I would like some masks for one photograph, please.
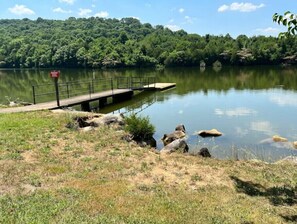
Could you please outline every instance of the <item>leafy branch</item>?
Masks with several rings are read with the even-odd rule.
[[[292,13],[289,11],[288,11],[283,14],[285,15],[279,15],[281,14],[275,13],[273,16],[273,22],[277,22],[279,25],[281,24],[287,27],[287,31],[286,32],[282,32],[279,34],[279,38],[282,38],[296,35],[297,33],[297,14]]]

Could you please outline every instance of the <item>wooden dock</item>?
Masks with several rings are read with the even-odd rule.
[[[113,90],[110,90],[98,93],[95,93],[91,95],[88,94],[69,98],[60,100],[60,106],[61,107],[57,106],[57,101],[53,101],[26,106],[18,107],[13,107],[0,109],[0,113],[8,113],[25,112],[43,110],[51,110],[66,107],[70,107],[76,105],[82,105],[83,109],[87,109],[89,102],[95,101],[98,100],[104,103],[105,103],[107,98],[109,97],[113,97],[113,100],[118,101],[123,97],[127,98],[127,96],[132,97],[133,93],[134,92],[130,89],[117,89]]]
[[[166,90],[172,88],[176,86],[176,83],[155,83],[154,86],[155,84],[155,89],[161,91]]]
[[[27,106],[18,107],[14,107],[4,108],[0,109],[0,113],[9,113],[26,112],[42,110],[51,110],[66,107],[70,107],[76,105],[81,105],[82,110],[86,111],[90,110],[90,102],[98,100],[99,102],[99,107],[107,104],[107,98],[112,97],[112,100],[114,103],[129,99],[133,96],[134,90],[132,89],[112,89],[114,90],[109,90],[96,93],[82,95],[69,98],[60,100],[60,106],[58,106],[57,101],[53,101],[42,103],[35,104]],[[158,90],[160,91],[171,88],[177,85],[174,83],[155,83],[144,86],[139,90]]]

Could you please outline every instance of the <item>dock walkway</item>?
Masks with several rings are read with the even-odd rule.
[[[53,101],[42,103],[35,104],[27,106],[17,107],[1,108],[0,113],[9,113],[26,112],[44,110],[51,110],[66,107],[70,107],[76,105],[87,105],[86,108],[88,108],[89,102],[100,100],[105,104],[108,97],[113,97],[113,100],[116,99],[122,100],[133,95],[133,89],[112,89],[114,90],[109,90],[96,93],[82,95],[69,98],[60,100],[60,106],[57,105],[57,101]],[[164,90],[176,86],[176,83],[156,83],[145,86],[143,86],[142,90]],[[154,86],[154,88],[151,87]]]

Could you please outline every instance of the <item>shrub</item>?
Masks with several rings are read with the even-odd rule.
[[[125,130],[129,132],[129,133],[133,135],[133,139],[148,139],[152,137],[155,132],[155,127],[150,123],[149,118],[150,117],[140,117],[135,114],[132,114],[125,118],[126,126]]]

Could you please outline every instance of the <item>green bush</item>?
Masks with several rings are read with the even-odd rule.
[[[132,134],[134,139],[148,139],[152,137],[155,132],[155,128],[150,122],[149,117],[140,117],[135,114],[132,114],[125,118],[126,123],[126,127],[125,130]]]

